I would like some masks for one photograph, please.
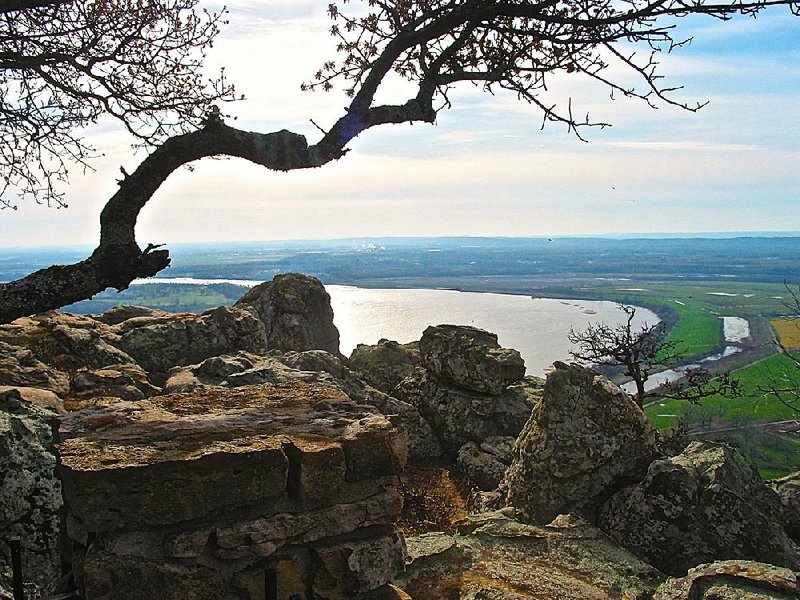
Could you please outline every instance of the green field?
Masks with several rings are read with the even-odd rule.
[[[791,369],[794,365],[786,356],[776,355],[753,365],[733,371],[731,375],[738,379],[744,394],[738,398],[712,396],[701,401],[699,405],[713,411],[715,425],[739,426],[753,422],[767,422],[788,420],[797,416],[795,412],[775,398],[758,391],[758,387],[784,369]],[[693,425],[697,423],[697,414],[693,420],[691,415],[693,407],[684,400],[663,400],[646,406],[645,413],[652,424],[658,428],[673,427],[678,421],[679,417],[688,413]]]

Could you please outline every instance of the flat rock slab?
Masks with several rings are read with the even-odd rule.
[[[333,386],[295,381],[274,385],[270,384],[157,396],[138,402],[121,402],[65,415],[61,420],[57,446],[65,497],[70,512],[89,532],[154,526],[218,516],[245,506],[254,506],[283,495],[305,501],[314,496],[329,496],[348,483],[399,474],[405,464],[406,440],[375,408],[357,403]]]

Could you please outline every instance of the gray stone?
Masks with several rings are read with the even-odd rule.
[[[172,313],[156,309],[145,307],[130,305],[119,305],[111,308],[102,314],[93,316],[97,320],[108,325],[117,325],[132,318],[164,318],[168,319],[173,317]]]
[[[160,390],[149,382],[147,375],[142,368],[134,364],[119,364],[98,369],[77,371],[72,377],[70,384],[70,397],[75,398],[90,398],[103,396],[117,397],[123,400],[138,400],[158,394]]]
[[[460,468],[481,491],[490,491],[497,488],[504,475],[508,465],[502,462],[497,456],[484,451],[474,442],[468,442],[458,451],[457,463]]]
[[[52,444],[52,431],[56,421],[56,413],[25,401],[17,389],[0,393],[0,540],[15,536],[21,539],[26,581],[34,582],[44,593],[49,593],[61,575],[58,543],[60,527],[61,485],[55,473],[56,459]],[[0,563],[9,561],[4,543],[0,552]]]
[[[474,327],[453,325],[439,325],[425,330],[419,344],[421,358],[424,367],[438,378],[455,386],[480,393],[499,394],[508,386],[522,379],[525,374],[525,364],[518,351],[499,347],[496,335]]]
[[[265,328],[269,348],[284,351],[325,350],[335,355],[339,355],[339,334],[333,322],[333,313],[330,303],[330,297],[319,280],[306,275],[291,273],[277,276],[270,282],[266,282],[251,289],[236,303],[236,307],[253,306]]]
[[[785,529],[788,535],[793,538],[796,542],[800,543],[800,471],[782,478],[773,480],[769,482],[771,486],[777,493],[781,500]]]
[[[301,352],[291,351],[275,356],[276,359],[288,367],[302,371],[311,371],[328,373],[333,377],[338,379],[344,377],[344,366],[341,359],[337,356],[325,350],[307,350]]]
[[[714,560],[746,559],[770,563],[795,569],[800,568],[800,552],[783,530],[780,499],[763,481],[755,470],[739,452],[725,444],[708,442],[693,442],[678,456],[652,462],[642,482],[617,492],[604,505],[599,516],[599,525],[622,545],[641,558],[672,575],[684,575],[689,568]]]
[[[393,341],[382,339],[375,345],[358,344],[349,359],[349,365],[361,378],[374,387],[386,393],[391,394],[393,389],[405,378],[413,375],[421,365],[418,342],[403,344]]]
[[[505,436],[516,437],[530,417],[531,412],[541,397],[542,383],[540,379],[527,376],[519,383],[509,387],[499,395],[484,394],[436,381],[430,374],[420,379],[406,378],[393,392],[398,398],[412,404],[431,425],[444,451],[455,457],[463,445],[471,441],[479,443],[492,436]]]
[[[151,373],[164,373],[176,366],[196,363],[210,357],[242,350],[253,352],[266,351],[267,345],[265,329],[252,308],[220,307],[206,311],[200,315],[180,314],[155,324],[146,324],[128,330],[120,335],[117,345],[135,358],[139,365]]]
[[[548,375],[541,402],[537,405],[515,445],[513,460],[502,485],[508,504],[517,508],[528,518],[537,523],[547,523],[560,513],[573,512],[584,515],[593,520],[594,512],[605,498],[614,491],[642,478],[657,449],[654,433],[642,412],[631,397],[603,376],[582,367],[556,362],[554,371]]]

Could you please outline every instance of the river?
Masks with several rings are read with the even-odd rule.
[[[371,289],[329,284],[326,288],[331,297],[335,323],[340,333],[340,349],[347,357],[359,343],[374,344],[383,337],[403,343],[419,340],[426,326],[441,324],[455,324],[475,326],[497,334],[500,345],[520,350],[529,374],[540,375],[556,360],[568,360],[571,346],[566,336],[571,328],[582,330],[590,323],[622,324],[624,315],[613,302],[599,301],[546,299],[520,295],[468,292],[437,289]],[[262,282],[257,281],[178,278],[156,278],[133,283],[193,283],[197,284],[228,283],[251,286]],[[644,322],[657,323],[659,318],[648,309],[637,308],[635,328]]]

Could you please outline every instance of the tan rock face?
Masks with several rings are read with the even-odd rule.
[[[719,561],[711,564],[704,564],[689,570],[688,574],[681,578],[671,578],[656,590],[653,600],[788,600],[799,598],[800,592],[797,576],[792,570],[768,564],[745,561]]]
[[[265,327],[269,348],[284,351],[325,350],[339,357],[339,334],[333,322],[333,313],[330,303],[330,297],[318,279],[305,275],[293,274],[278,275],[270,282],[266,282],[251,289],[236,303],[236,307],[251,306],[255,308],[261,321]]]
[[[777,492],[781,500],[785,529],[788,535],[793,538],[796,543],[800,544],[800,471],[770,482],[771,487]]]
[[[175,598],[192,597],[192,577],[205,582],[224,599],[263,597],[231,594],[234,588],[244,595],[258,579],[255,566],[260,564],[262,588],[264,570],[290,563],[305,587],[320,587],[330,600],[342,600],[385,585],[403,568],[404,542],[392,525],[401,509],[398,475],[406,461],[406,438],[372,407],[356,403],[334,386],[293,381],[282,384],[206,389],[199,392],[156,396],[137,402],[122,402],[64,415],[59,431],[60,469],[68,512],[69,533],[78,562],[82,590],[103,596],[107,581],[136,576],[155,583],[172,575],[175,580],[164,589],[176,589]],[[159,590],[138,588],[138,593],[160,598]],[[209,555],[219,568],[207,570]],[[309,552],[317,552],[318,559],[308,560]]]
[[[655,588],[665,579],[663,575],[616,545],[599,530],[578,517],[562,517],[548,526],[538,527],[520,522],[511,511],[505,510],[471,517],[462,522],[457,535],[438,533],[424,534],[407,540],[410,561],[405,574],[394,582],[414,599],[437,600],[466,599],[519,600],[550,599],[569,600],[650,599]]]
[[[516,443],[512,463],[501,486],[506,495],[506,502],[537,523],[548,523],[559,513],[576,512],[592,517],[601,500],[616,489],[641,478],[657,451],[654,433],[643,414],[631,397],[605,378],[587,369],[556,362],[556,370],[548,376],[541,402],[536,407]]]

